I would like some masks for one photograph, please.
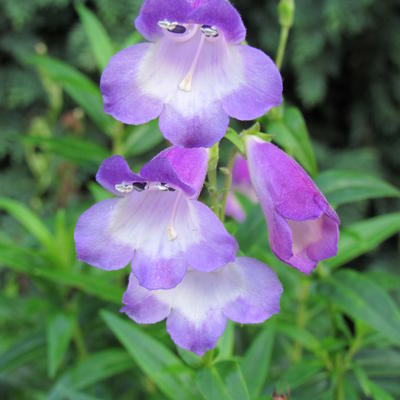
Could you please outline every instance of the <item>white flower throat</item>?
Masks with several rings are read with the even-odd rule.
[[[155,182],[135,182],[133,183],[124,182],[115,185],[115,189],[119,192],[124,194],[128,194],[134,190],[138,192],[149,191],[174,192],[177,190],[165,183]],[[176,217],[182,197],[182,193],[183,192],[179,191],[173,205],[167,229],[168,240],[172,241],[176,240],[178,236],[177,231],[175,227],[176,223]]]
[[[189,40],[200,30],[202,34],[195,55],[187,73],[178,86],[181,91],[190,92],[192,89],[192,82],[194,74],[204,46],[204,44],[207,39],[211,40],[218,37],[219,35],[217,28],[209,25],[201,25],[197,24],[187,25],[180,24],[177,22],[171,22],[167,20],[158,21],[158,25],[170,36],[173,35],[172,38],[177,41],[185,41]]]

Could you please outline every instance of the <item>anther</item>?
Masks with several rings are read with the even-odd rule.
[[[146,189],[146,185],[148,185],[144,182],[135,182],[134,184],[133,182],[133,187],[136,191],[141,192],[145,190]]]
[[[132,183],[128,183],[124,182],[123,183],[117,184],[116,183],[115,188],[118,192],[123,193],[128,193],[132,192],[132,191],[134,187]]]
[[[208,38],[213,37],[218,37],[219,35],[219,33],[216,27],[208,25],[202,25],[201,28],[202,33]]]

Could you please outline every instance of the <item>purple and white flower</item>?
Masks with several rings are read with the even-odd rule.
[[[117,155],[104,161],[97,174],[97,181],[105,188],[117,196],[96,204],[84,213],[78,221],[75,231],[76,250],[79,259],[101,269],[112,270],[123,268],[132,261],[132,270],[141,285],[149,289],[168,289],[176,286],[183,278],[188,268],[201,271],[212,271],[234,260],[238,249],[236,240],[229,234],[213,212],[204,204],[196,200],[202,188],[206,174],[208,159],[208,150],[199,148],[187,149],[172,147],[162,152],[143,167],[138,175],[132,172],[124,159]]]
[[[265,142],[254,136],[247,136],[246,141],[247,155],[251,181],[263,209],[267,221],[270,244],[273,252],[281,260],[308,274],[315,268],[318,262],[336,255],[339,232],[339,219],[336,213],[305,171],[298,163],[273,144]]]
[[[128,288],[124,295],[123,300],[124,306],[121,311],[125,313],[136,322],[142,324],[152,324],[167,319],[167,330],[174,342],[179,346],[200,355],[215,347],[218,339],[224,332],[227,319],[240,323],[247,324],[261,323],[280,311],[280,298],[283,288],[275,272],[259,261],[244,257],[239,257],[233,262],[215,271],[206,273],[192,270],[188,271],[182,282],[175,288],[168,290],[160,290],[150,291],[140,286],[135,276],[131,274]]]
[[[137,29],[149,42],[135,45],[120,52],[112,58],[101,79],[101,87],[105,111],[124,123],[136,125],[145,123],[159,117],[159,126],[166,139],[176,145],[187,147],[211,147],[225,135],[229,122],[229,116],[242,120],[250,120],[260,117],[273,107],[282,104],[282,81],[280,73],[271,59],[261,51],[247,45],[239,44],[245,40],[246,31],[239,14],[228,0],[145,0],[135,24]]]
[[[243,222],[246,217],[245,211],[236,196],[236,193],[241,193],[254,203],[254,204],[258,202],[257,196],[252,186],[247,161],[243,156],[237,155],[234,161],[232,172],[232,186],[227,199],[226,210],[226,214],[239,222]]]

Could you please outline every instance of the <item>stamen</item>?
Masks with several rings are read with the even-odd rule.
[[[217,28],[209,25],[202,25],[201,28],[202,33],[208,38],[214,37],[218,37],[219,35]]]
[[[144,182],[137,182],[133,184],[133,187],[136,191],[140,192],[145,190],[146,189],[146,185],[148,185]]]
[[[177,232],[175,228],[175,223],[177,211],[182,197],[182,192],[179,192],[175,200],[172,211],[170,219],[168,226],[168,241],[172,241],[176,240],[178,236]]]
[[[179,89],[186,92],[190,92],[192,88],[192,83],[193,75],[195,71],[197,64],[199,60],[202,49],[205,42],[206,37],[205,35],[201,35],[200,42],[194,58],[189,70],[182,82],[179,85]]]
[[[171,22],[165,19],[164,20],[158,21],[158,26],[163,29],[172,30],[173,30],[177,27],[178,23],[179,22]]]
[[[128,193],[132,192],[132,191],[134,187],[132,183],[128,183],[124,182],[123,183],[117,184],[116,183],[115,188],[118,192],[123,193]]]

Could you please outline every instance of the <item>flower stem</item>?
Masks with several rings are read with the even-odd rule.
[[[232,174],[234,162],[237,152],[236,148],[234,148],[231,153],[229,158],[227,167],[224,169],[225,173],[225,181],[223,190],[223,194],[221,207],[220,214],[220,219],[223,223],[225,220],[225,216],[227,201],[230,189],[231,189],[232,181]]]
[[[219,197],[217,179],[217,168],[219,160],[219,142],[213,146],[210,150],[210,154],[208,168],[208,190],[210,195],[211,201],[211,209],[219,216]]]

